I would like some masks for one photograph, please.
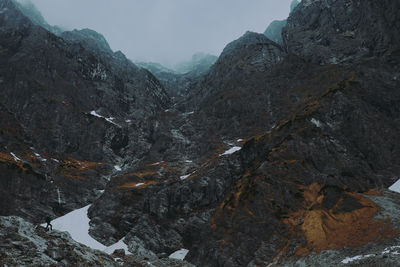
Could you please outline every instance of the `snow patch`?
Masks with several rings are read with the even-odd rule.
[[[107,247],[105,246],[93,238],[89,234],[89,219],[87,216],[87,212],[90,206],[88,205],[84,207],[73,211],[52,221],[53,229],[61,231],[67,231],[75,241],[76,241],[94,249],[103,250]],[[42,226],[46,226],[43,223]]]
[[[348,257],[342,260],[341,263],[347,264],[354,261],[363,259],[375,256],[378,254],[368,254],[366,255],[359,255],[352,257]],[[400,246],[392,246],[384,249],[381,253],[381,255],[389,254],[396,255],[400,255],[400,253],[396,250],[400,249]]]
[[[176,251],[170,255],[169,254],[169,258],[173,259],[184,260],[184,259],[188,253],[190,251],[188,250],[183,248],[181,249],[177,251]]]
[[[115,249],[124,249],[127,254],[131,254],[128,249],[125,243],[123,242],[124,238],[123,238],[116,243],[108,247],[102,244],[93,238],[89,234],[89,222],[90,220],[87,215],[87,211],[91,205],[88,205],[84,207],[73,211],[65,215],[55,219],[51,222],[54,229],[60,231],[67,231],[75,241],[76,241],[94,249],[97,249],[105,252],[109,254],[113,253]],[[42,224],[43,228],[47,224]]]
[[[97,112],[93,110],[93,111],[90,112],[90,115],[100,118],[102,118],[106,120],[106,121],[111,123],[117,126],[119,126],[119,125],[112,121],[115,119],[112,117],[107,118],[103,116],[98,114]]]
[[[390,246],[392,247],[385,248],[384,251],[383,250],[381,254],[390,254],[388,253],[392,254],[399,255],[400,253],[396,251],[392,251],[394,252],[390,251],[394,249],[399,249],[400,247],[400,246]]]
[[[312,118],[311,120],[311,124],[312,123],[318,127],[319,128],[321,128],[322,124],[320,121],[314,118]]]
[[[375,254],[370,254],[366,255],[359,255],[352,257],[348,257],[341,261],[341,262],[345,264],[358,260],[364,259],[370,257],[375,256]]]
[[[161,164],[165,161],[161,161],[159,162],[157,162],[150,165],[152,166],[156,166]]]
[[[58,163],[59,163],[59,160],[58,160],[54,158],[52,158],[52,160]]]
[[[219,156],[229,155],[234,153],[242,149],[240,148],[242,147],[238,147],[237,146],[233,147],[221,154]]]
[[[193,171],[192,173],[186,175],[180,176],[180,179],[183,180],[187,179],[189,177],[195,173],[197,171]]]
[[[91,113],[89,114],[100,118],[104,118],[104,117],[96,113],[96,111],[92,110],[94,111],[89,112]]]
[[[400,193],[400,179],[398,179],[393,185],[388,188],[390,190],[395,192]]]
[[[138,183],[134,186],[137,187],[145,184],[143,183]]]
[[[16,156],[13,152],[10,152],[10,154],[13,158],[15,161],[21,161],[21,159]]]
[[[183,180],[187,179],[191,174],[186,175],[180,176],[180,179]]]
[[[44,162],[48,160],[43,158],[42,159],[41,155],[35,152],[34,153],[34,154],[39,160]]]
[[[186,163],[192,163],[194,161],[190,160],[185,160]]]
[[[237,142],[242,142],[244,140],[242,139],[237,139]]]
[[[121,167],[118,165],[116,165],[115,164],[114,169],[118,171],[122,171]]]

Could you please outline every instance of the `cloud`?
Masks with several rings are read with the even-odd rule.
[[[109,42],[113,50],[120,50],[133,60],[154,61],[169,65],[188,59],[196,52],[204,52],[219,55],[226,44],[239,37],[247,30],[263,32],[272,20],[286,18],[289,12],[290,0],[152,0],[112,0],[32,0],[50,24],[62,26],[69,29],[91,28],[103,34]]]

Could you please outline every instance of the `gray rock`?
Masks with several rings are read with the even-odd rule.
[[[40,226],[35,226],[18,217],[14,216],[5,217],[1,215],[0,220],[0,237],[2,241],[2,248],[0,251],[0,263],[5,266],[90,266],[118,266],[112,257],[100,251],[91,249],[72,240],[68,234],[64,234],[57,231],[47,232]]]

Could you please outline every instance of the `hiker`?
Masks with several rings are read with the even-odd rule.
[[[48,215],[46,218],[46,222],[47,224],[45,229],[46,229],[47,232],[50,228],[50,231],[52,231],[52,229],[51,219]]]

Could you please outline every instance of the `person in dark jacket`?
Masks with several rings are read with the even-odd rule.
[[[47,224],[45,229],[46,229],[47,232],[50,228],[50,231],[52,231],[51,217],[49,216],[46,217],[46,222]]]

